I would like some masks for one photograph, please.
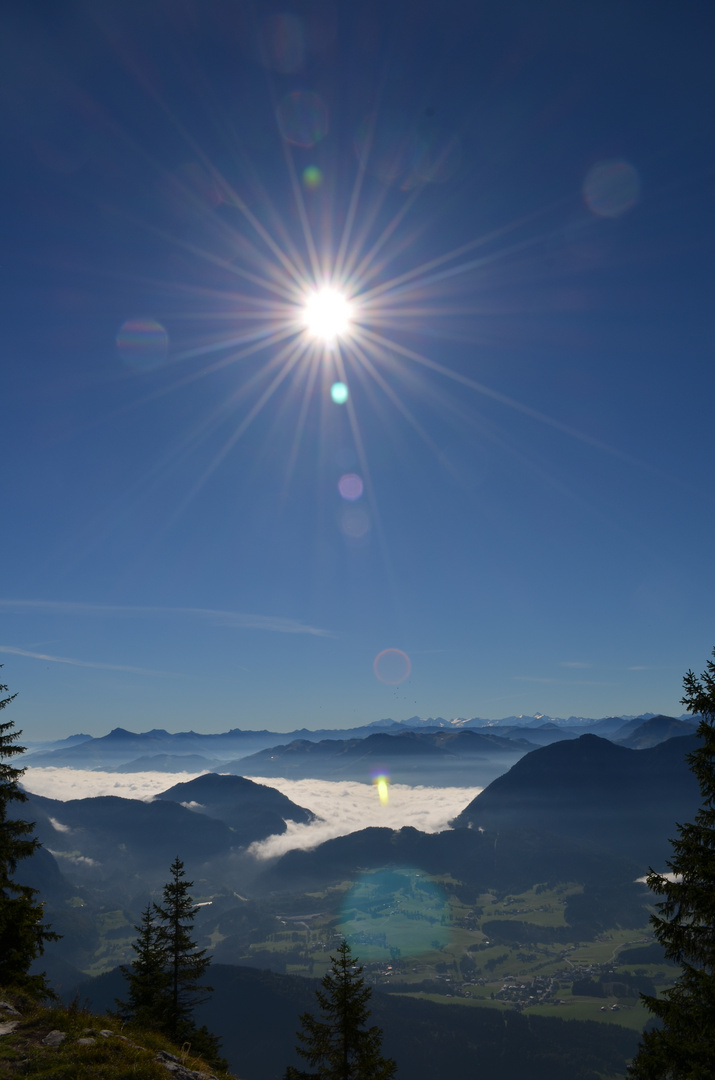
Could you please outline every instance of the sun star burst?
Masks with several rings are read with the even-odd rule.
[[[304,324],[308,334],[312,338],[330,343],[339,337],[344,337],[349,331],[353,314],[352,306],[346,296],[338,289],[332,286],[325,286],[310,293],[305,299],[303,313]]]

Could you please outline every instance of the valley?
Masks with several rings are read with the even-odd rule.
[[[648,1018],[637,995],[666,988],[678,970],[658,956],[647,923],[649,897],[642,886],[619,889],[620,922],[609,927],[581,922],[577,930],[565,920],[589,893],[575,881],[550,887],[543,883],[517,895],[481,894],[473,906],[458,899],[459,884],[450,878],[436,879],[412,870],[373,872],[318,893],[289,895],[278,900],[236,902],[235,895],[221,894],[208,901],[195,889],[200,908],[196,922],[201,945],[209,948],[216,963],[246,966],[282,974],[318,978],[328,969],[330,954],[345,936],[363,965],[369,983],[384,993],[404,995],[446,1004],[457,1003],[571,1019],[616,1023],[640,1031]],[[95,949],[85,973],[95,976],[131,960],[131,943],[136,936],[128,910],[97,912]]]
[[[509,1080],[517,1080],[538,1039],[545,1077],[557,1054],[564,1079],[621,1076],[648,1017],[638,995],[665,990],[679,974],[654,944],[648,922],[654,899],[639,877],[667,856],[671,822],[693,817],[698,797],[686,759],[696,738],[661,718],[662,741],[638,750],[588,732],[530,748],[476,797],[470,792],[449,827],[433,832],[371,825],[301,847],[292,838],[318,824],[306,783],[300,805],[274,788],[229,772],[209,773],[168,785],[148,800],[105,795],[65,800],[31,794],[27,804],[44,847],[27,864],[33,883],[47,899],[47,917],[62,938],[48,949],[41,965],[66,1001],[79,994],[96,1009],[108,1008],[122,992],[121,965],[131,964],[138,925],[146,902],[158,899],[170,860],[179,854],[191,879],[196,943],[212,955],[213,999],[198,1015],[223,1038],[229,1062],[250,1080],[279,1076],[291,1051],[290,1032],[341,940],[347,939],[375,993],[376,1013],[392,1031],[395,1056],[402,1061],[419,1045],[412,1073],[425,1080],[434,1070],[425,1032],[450,1041],[472,1020],[482,1034],[464,1036],[463,1069],[473,1069],[491,1038],[496,1062],[504,1056],[503,1035],[488,1035],[490,1018],[502,1018],[516,1042]],[[287,1031],[265,1054],[276,1059],[273,1073],[259,1060],[249,1065],[223,998],[238,987],[253,1035],[275,1029],[277,1016],[292,1015]],[[373,774],[390,754],[397,769],[402,753],[414,760],[414,738],[382,734],[346,751]],[[455,734],[420,743],[427,758],[454,741]],[[268,855],[265,839],[285,836],[285,848]],[[333,760],[345,750],[322,746],[317,761]],[[644,741],[643,725],[630,723],[630,735]],[[259,1013],[252,999],[265,995],[265,1010]]]

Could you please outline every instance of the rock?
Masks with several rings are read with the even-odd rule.
[[[4,1001],[0,1001],[0,1013],[6,1013],[9,1015],[16,1017],[20,1017],[21,1015],[19,1011],[11,1004]]]
[[[164,1051],[158,1051],[155,1056],[155,1060],[164,1066],[178,1080],[217,1080],[211,1074],[195,1071],[187,1068],[181,1063],[180,1059]]]
[[[0,1036],[5,1035],[10,1033],[19,1026],[20,1021],[8,1021],[6,1022],[0,1022]]]
[[[76,1044],[85,1046],[92,1045],[96,1044],[96,1039],[92,1037],[81,1037],[76,1040]]]
[[[167,1052],[159,1050],[156,1054],[154,1059],[161,1063],[172,1062],[179,1064],[182,1064],[179,1058]]]
[[[105,1038],[109,1038],[114,1036],[114,1032],[110,1030],[100,1030],[99,1035]],[[122,1037],[126,1042],[126,1037],[121,1035],[121,1039]]]
[[[43,1045],[52,1047],[61,1045],[66,1040],[66,1034],[58,1030],[53,1030],[41,1040]]]

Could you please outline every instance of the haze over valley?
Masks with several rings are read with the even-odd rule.
[[[122,991],[118,966],[132,961],[132,944],[146,899],[158,897],[168,866],[179,852],[193,880],[198,944],[211,950],[213,996],[198,1016],[221,1035],[228,1058],[252,1080],[269,1080],[292,1050],[284,1032],[258,1057],[231,1022],[229,1002],[239,994],[259,1044],[305,993],[343,937],[360,957],[375,996],[375,1014],[391,1029],[388,1044],[421,1080],[437,1066],[431,1047],[462,1032],[459,1068],[469,1071],[486,1055],[504,1061],[504,1043],[489,1027],[488,1015],[501,1012],[510,1020],[510,1080],[530,1061],[559,1062],[555,1076],[592,1080],[588,1069],[616,1071],[635,1050],[635,1035],[646,1019],[638,993],[669,985],[674,976],[647,928],[652,899],[642,880],[650,865],[664,866],[672,823],[694,817],[700,794],[686,759],[697,744],[695,717],[658,715],[554,718],[538,714],[493,720],[385,720],[349,731],[178,733],[118,729],[96,737],[78,734],[27,748],[22,813],[33,820],[42,848],[26,863],[24,879],[43,895],[46,917],[62,936],[38,963],[67,1001],[80,992],[96,1009],[107,1008]],[[484,1010],[467,1028],[461,1011]],[[605,1028],[595,1042],[584,1020]],[[522,1014],[529,1015],[529,1029],[512,1026]],[[258,762],[276,775],[254,774]]]

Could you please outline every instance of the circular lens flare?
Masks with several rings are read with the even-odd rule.
[[[306,296],[304,308],[304,324],[309,335],[314,338],[327,342],[334,341],[337,337],[344,336],[349,329],[353,309],[344,294],[334,287],[326,286]]]
[[[336,404],[346,404],[349,394],[347,386],[341,382],[336,382],[331,386],[330,393],[332,401]]]
[[[379,680],[388,685],[399,685],[407,679],[411,673],[411,662],[409,656],[400,649],[389,648],[380,652],[375,658],[373,664],[374,673]]]

